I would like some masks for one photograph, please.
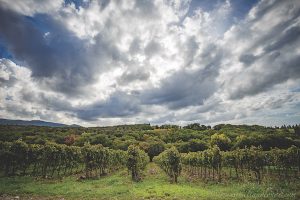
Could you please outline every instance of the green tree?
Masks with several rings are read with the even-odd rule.
[[[208,146],[204,141],[197,139],[193,139],[189,141],[189,151],[192,152],[203,151],[207,149],[208,147]]]
[[[151,162],[152,162],[153,158],[158,155],[165,150],[164,144],[159,142],[155,142],[157,143],[151,143],[149,147],[147,152]]]
[[[225,151],[229,150],[231,147],[231,142],[230,138],[229,138],[224,134],[219,134],[215,133],[215,134],[211,136],[211,138],[210,142],[211,146],[217,145],[220,149],[220,150]]]

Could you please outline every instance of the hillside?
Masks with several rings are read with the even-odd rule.
[[[38,120],[29,120],[31,121],[25,120],[18,120],[4,119],[0,119],[0,125],[13,125],[30,126],[39,126],[56,127],[80,127],[80,126],[75,124],[71,125],[69,125],[58,123],[44,121]]]

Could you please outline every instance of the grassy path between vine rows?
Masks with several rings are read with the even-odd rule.
[[[300,192],[298,191],[300,187],[300,182],[288,183],[280,182],[282,183],[263,184],[259,185],[255,183],[239,183],[235,182],[216,184],[218,183],[204,183],[200,181],[192,182],[186,177],[180,177],[178,184],[171,184],[168,178],[154,163],[150,163],[145,170],[145,176],[142,182],[136,183],[132,182],[126,170],[124,170],[108,176],[93,180],[77,181],[77,177],[68,177],[61,180],[38,180],[32,177],[20,177],[0,178],[0,199],[12,199],[16,198],[23,199],[179,199],[205,199],[209,200],[222,199],[286,199],[300,199]]]

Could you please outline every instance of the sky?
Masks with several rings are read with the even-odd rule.
[[[270,126],[300,123],[300,0],[105,0],[0,0],[0,118],[31,120],[35,119],[86,126],[101,126],[142,123],[183,125],[193,123],[212,125],[223,123],[240,124],[256,124]]]

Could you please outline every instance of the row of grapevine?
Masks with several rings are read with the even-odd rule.
[[[29,145],[20,140],[13,142],[0,142],[0,171],[3,172],[5,176],[15,174],[48,177],[58,176],[76,173],[85,170],[87,177],[91,177],[93,172],[97,176],[98,176],[125,166],[127,155],[125,151],[117,150],[112,150],[102,146],[103,145],[86,145],[82,148],[74,146],[70,146],[53,143],[48,143],[44,145],[39,145],[35,144]]]
[[[7,142],[0,142],[0,161],[1,165],[0,167],[4,172],[5,175],[9,175],[19,173],[23,175],[27,174],[34,175],[40,175],[44,177],[49,176],[53,176],[55,172],[57,175],[71,173],[74,169],[78,169],[81,160],[80,155],[80,147],[71,147],[64,145],[59,145],[54,143],[50,143],[46,145],[36,145],[38,144],[29,145],[19,140],[11,143]]]
[[[94,177],[95,176],[101,176],[107,174],[108,172],[116,170],[121,167],[125,165],[126,157],[126,152],[119,150],[112,150],[101,145],[94,145],[86,144],[81,150],[84,162],[85,168],[86,177],[88,178],[93,176],[92,173],[95,173]]]
[[[58,176],[59,177],[84,171],[87,177],[100,176],[127,166],[128,170],[131,174],[134,181],[141,181],[142,173],[149,161],[148,155],[137,147],[132,145],[128,147],[128,151],[114,150],[98,145],[91,145],[87,144],[82,147],[70,146],[53,143],[48,143],[44,145],[31,144],[27,144],[20,140],[13,142],[0,142],[0,172],[6,176],[15,174],[48,177]],[[294,146],[287,149],[273,149],[269,151],[264,151],[259,147],[253,147],[223,152],[216,146],[204,151],[180,154],[175,147],[166,150],[153,159],[166,173],[171,178],[172,182],[176,182],[183,168],[185,172],[197,178],[220,181],[224,179],[235,179],[242,180],[255,178],[259,182],[267,178],[286,179],[295,178],[299,178],[300,170],[300,149]]]
[[[140,181],[141,179],[141,174],[144,169],[149,161],[149,157],[148,156],[144,151],[140,150],[137,146],[131,145],[128,148],[127,154],[128,156],[127,161],[127,165],[128,171],[132,172],[131,173],[132,179],[134,181]]]
[[[233,178],[242,179],[255,177],[258,182],[261,182],[264,176],[269,178],[275,176],[281,178],[289,178],[291,174],[295,177],[298,177],[300,169],[300,149],[294,146],[286,150],[278,149],[273,149],[269,151],[264,151],[259,147],[253,147],[225,152],[221,152],[217,146],[201,152],[193,152],[185,154],[182,154],[182,162],[187,172],[206,180],[208,179],[221,181],[222,178]],[[233,169],[235,173],[232,172]]]
[[[180,175],[182,168],[180,158],[181,160],[180,154],[176,148],[174,147],[171,148],[166,150],[154,158],[154,162],[158,164],[171,179],[173,183],[174,182],[177,183],[178,176]]]
[[[215,146],[211,148],[204,151],[187,153],[182,155],[181,159],[183,164],[184,165],[187,172],[201,177],[203,179],[211,179],[221,181],[222,175],[222,169],[223,165],[222,164],[223,154],[217,146]]]

